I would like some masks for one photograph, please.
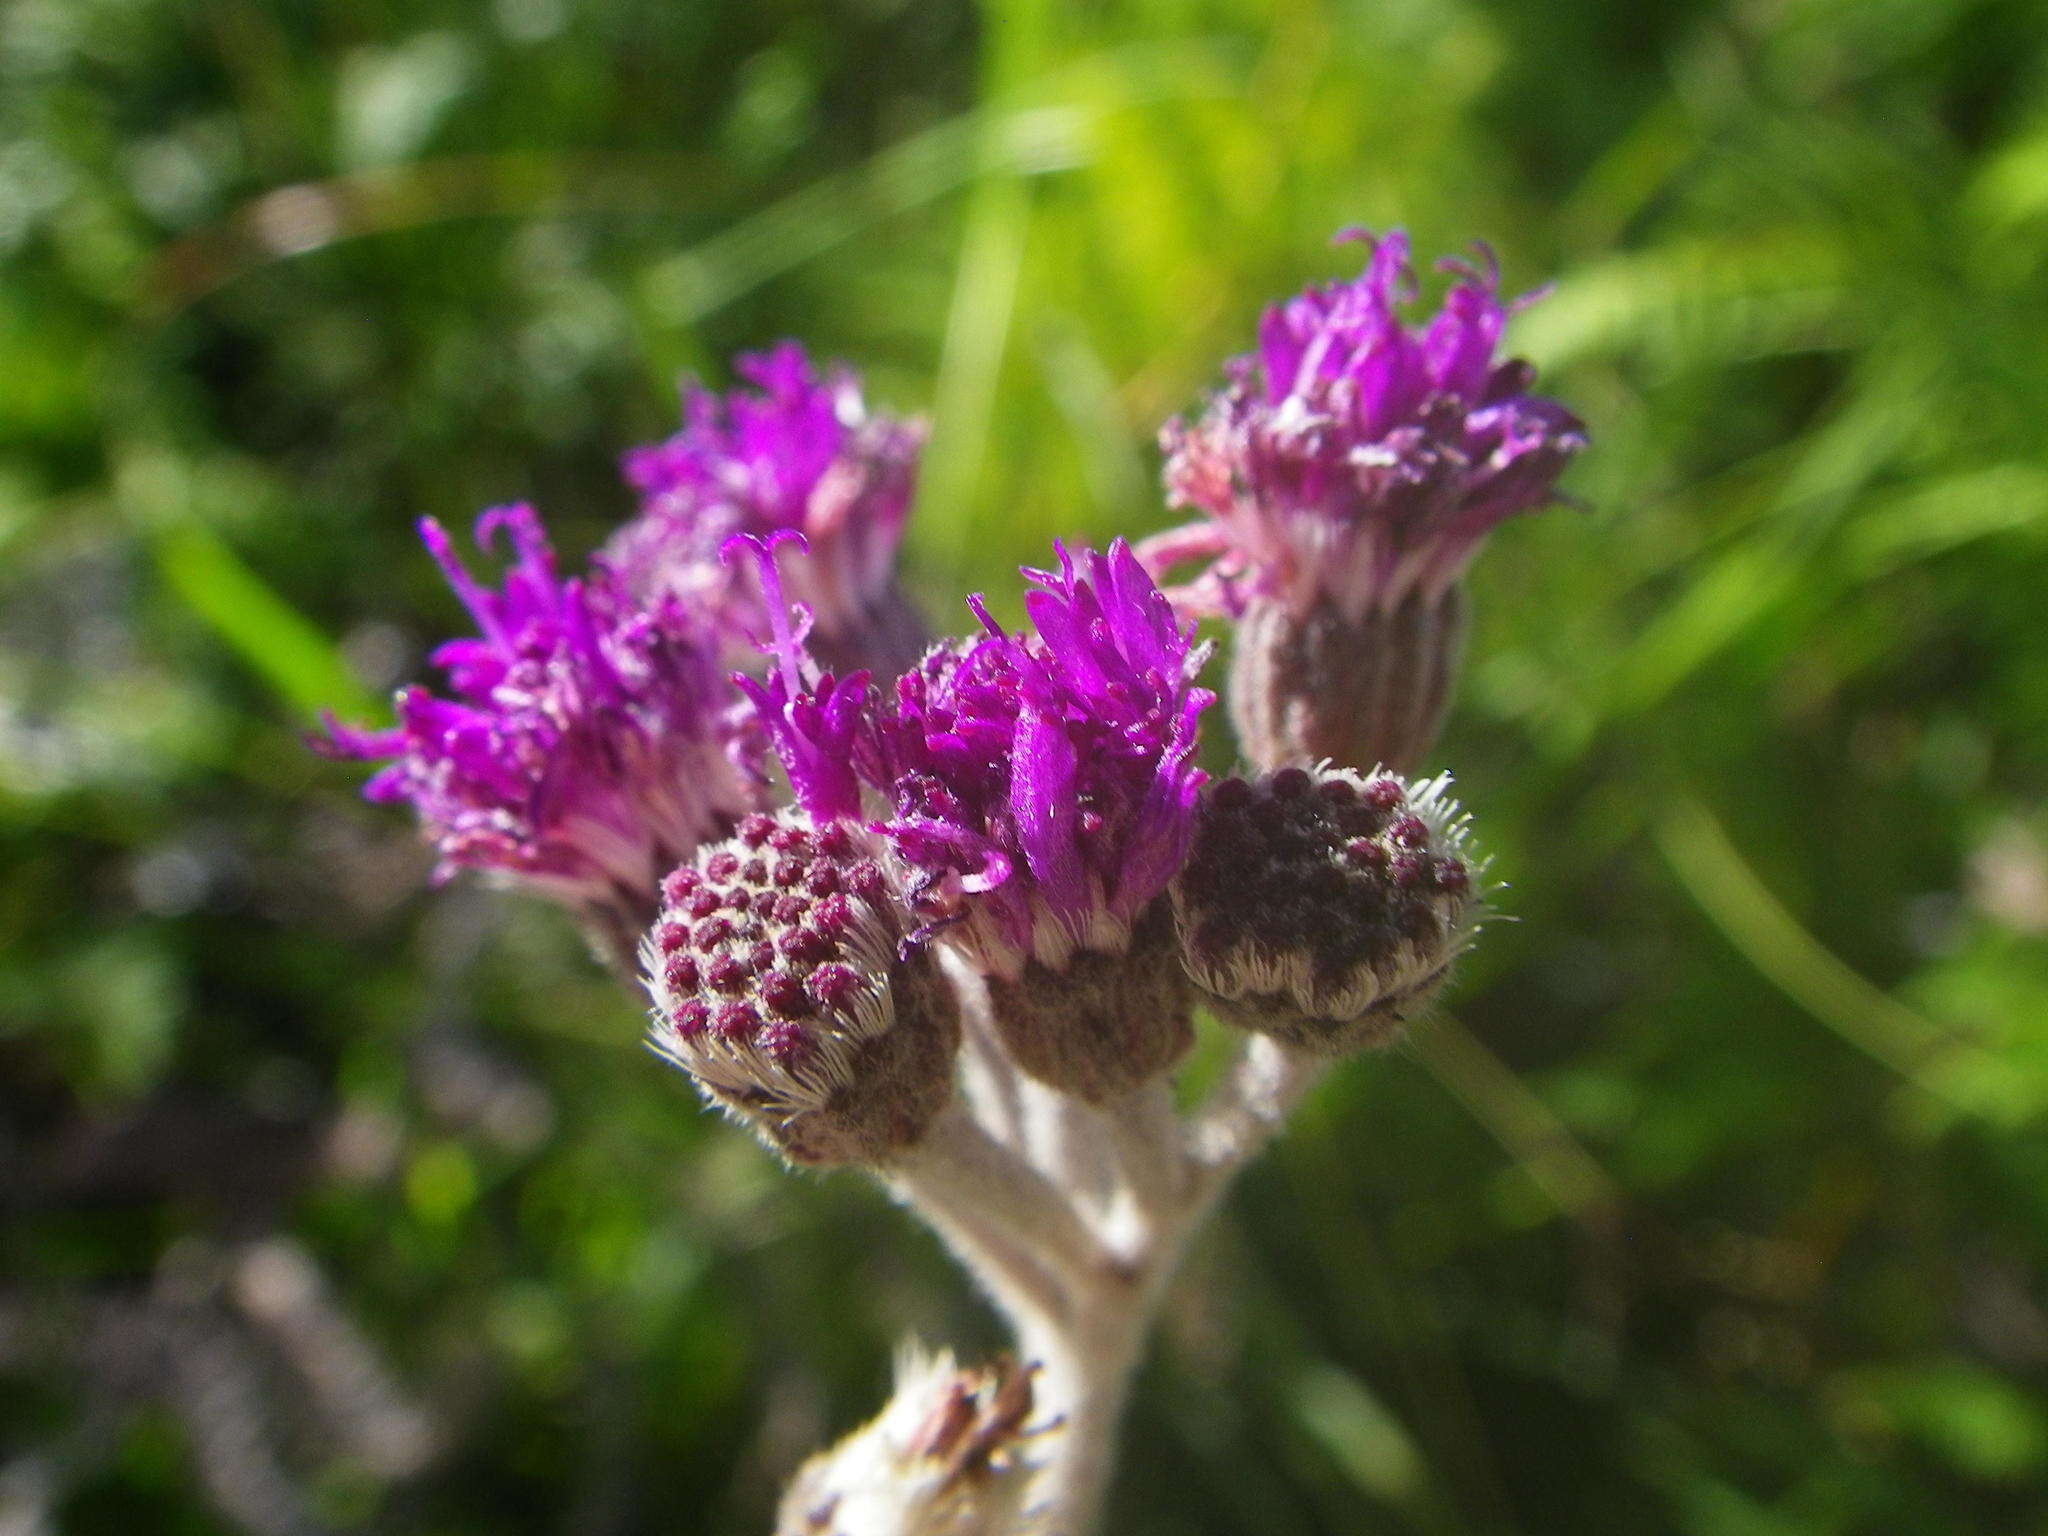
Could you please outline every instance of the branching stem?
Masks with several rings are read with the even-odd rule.
[[[1023,1358],[1037,1366],[1038,1420],[1055,1430],[1043,1437],[1032,1528],[1049,1536],[1087,1536],[1096,1529],[1113,1464],[1117,1426],[1160,1299],[1187,1243],[1221,1197],[1235,1171],[1265,1147],[1327,1063],[1262,1036],[1250,1036],[1209,1101],[1184,1122],[1163,1081],[1109,1106],[1093,1107],[1026,1080],[956,1102],[911,1156],[886,1172],[898,1195],[936,1228],[1012,1324]],[[1003,1063],[989,1067],[998,1083]]]

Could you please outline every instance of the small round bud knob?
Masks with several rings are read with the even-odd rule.
[[[1256,780],[1226,778],[1208,791],[1189,860],[1171,890],[1187,973],[1221,1018],[1301,1046],[1335,1053],[1385,1043],[1432,997],[1474,932],[1481,907],[1465,842],[1466,819],[1447,797],[1447,776],[1410,785],[1392,774],[1365,775],[1327,766],[1284,768]]]
[[[654,1003],[651,1045],[690,1074],[702,1091],[794,1163],[875,1163],[914,1144],[950,1098],[960,1028],[956,998],[927,953],[899,954],[907,919],[883,862],[887,855],[859,828],[839,821],[816,827],[801,810],[745,816],[732,839],[707,847],[663,881],[664,910],[640,950],[647,986]]]

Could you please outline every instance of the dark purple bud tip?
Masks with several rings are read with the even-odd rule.
[[[697,961],[688,954],[674,954],[667,959],[664,969],[664,979],[671,992],[679,996],[695,993],[701,982],[700,968]]]
[[[757,885],[765,883],[768,878],[768,864],[758,857],[746,861],[740,870],[739,878],[748,884]]]
[[[697,1040],[707,1032],[711,1021],[711,1009],[703,1001],[693,998],[684,1000],[677,1005],[673,1017],[673,1025],[677,1034],[687,1040]]]
[[[804,896],[793,894],[772,896],[769,912],[773,919],[778,925],[785,926],[796,924],[808,913],[811,904]]]
[[[839,869],[832,864],[820,863],[809,870],[804,881],[804,888],[811,896],[824,897],[834,894],[840,888],[841,876]]]
[[[855,912],[852,904],[844,894],[829,896],[819,904],[811,915],[811,922],[828,938],[840,938],[850,931],[855,921]]]
[[[659,948],[665,953],[672,952],[685,947],[689,944],[691,935],[689,926],[680,922],[668,921],[660,924],[656,931],[656,941]]]
[[[1363,802],[1373,809],[1388,814],[1405,803],[1405,794],[1400,784],[1392,778],[1380,777],[1367,784],[1362,793]]]
[[[1456,858],[1445,858],[1439,862],[1436,871],[1436,882],[1440,890],[1454,894],[1464,894],[1469,888],[1469,875],[1466,865]]]
[[[854,838],[849,828],[842,824],[834,823],[821,830],[817,835],[817,843],[820,851],[826,856],[835,860],[846,861],[855,855]]]
[[[801,1067],[809,1060],[815,1048],[811,1034],[802,1025],[787,1021],[776,1021],[766,1024],[759,1033],[758,1044],[769,1057],[786,1068]]]
[[[1272,795],[1284,800],[1298,799],[1307,795],[1312,787],[1311,777],[1305,769],[1290,766],[1281,769],[1272,775],[1269,782]]]
[[[1390,856],[1385,848],[1368,838],[1361,837],[1350,840],[1345,846],[1345,856],[1354,865],[1367,870],[1385,870],[1389,864]]]
[[[1422,819],[1411,815],[1397,820],[1390,830],[1391,839],[1403,847],[1417,850],[1427,845],[1430,838],[1430,829]]]
[[[746,961],[751,971],[757,974],[766,973],[775,964],[775,951],[771,944],[762,939],[756,939],[749,946],[746,956]]]
[[[1332,778],[1326,780],[1317,787],[1317,794],[1322,801],[1334,807],[1340,807],[1352,804],[1357,799],[1358,791],[1348,780]]]
[[[1389,875],[1395,885],[1405,890],[1412,890],[1432,885],[1433,862],[1426,853],[1404,852],[1393,857],[1389,869]]]
[[[713,855],[704,865],[704,871],[709,880],[716,882],[727,882],[732,880],[740,870],[741,861],[738,855],[730,851],[722,851]]]
[[[744,991],[750,979],[750,970],[744,963],[729,955],[721,954],[711,958],[703,969],[704,980],[712,990],[730,995]]]
[[[833,941],[813,926],[798,926],[779,934],[774,942],[781,954],[793,961],[805,964],[815,964],[832,958],[836,948]]]
[[[695,944],[700,952],[713,950],[732,936],[733,922],[722,916],[713,916],[698,925],[694,932]]]
[[[718,1007],[712,1017],[711,1030],[716,1037],[727,1044],[742,1044],[750,1041],[762,1022],[754,1007],[742,1002],[729,1002]]]
[[[719,891],[706,887],[700,887],[687,895],[681,904],[682,910],[691,918],[704,919],[719,911],[723,903],[723,898]]]
[[[842,1008],[852,1001],[860,989],[860,974],[851,966],[840,962],[829,962],[818,967],[809,978],[808,988],[814,998],[822,1005],[834,1008]]]
[[[1248,806],[1254,797],[1254,793],[1249,783],[1240,776],[1232,775],[1217,782],[1210,793],[1211,802],[1219,809],[1227,811],[1241,810]]]
[[[880,866],[872,860],[864,860],[853,864],[846,877],[847,887],[853,894],[870,903],[875,903],[881,900],[886,890],[886,881]]]
[[[793,854],[801,858],[809,856],[812,851],[811,838],[801,829],[779,824],[771,833],[769,839],[770,846],[778,851]]]
[[[767,843],[776,823],[769,816],[759,813],[750,813],[740,821],[737,834],[741,842],[751,849],[758,849]]]
[[[678,905],[703,884],[703,874],[692,866],[683,866],[670,873],[663,882],[663,894],[666,903],[671,906]]]
[[[769,972],[762,980],[759,988],[762,1001],[771,1012],[784,1018],[803,1018],[813,1011],[813,1002],[800,976],[786,969]]]

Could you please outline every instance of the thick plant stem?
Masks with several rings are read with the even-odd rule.
[[[980,1091],[955,1100],[914,1151],[882,1172],[895,1192],[938,1232],[1010,1324],[1031,1379],[1037,1472],[1028,1500],[1028,1529],[1036,1536],[1088,1536],[1097,1531],[1114,1466],[1118,1427],[1158,1304],[1188,1242],[1220,1200],[1234,1173],[1266,1145],[1329,1063],[1264,1035],[1251,1035],[1207,1103],[1184,1121],[1163,1078],[1099,1108],[1010,1073],[1008,1062],[991,1050]]]
[[[1083,1292],[1074,1311],[1048,1329],[1019,1328],[1022,1354],[1037,1367],[1039,1402],[1056,1426],[1055,1453],[1035,1489],[1034,1517],[1045,1536],[1088,1536],[1096,1530],[1114,1466],[1119,1425],[1151,1319],[1157,1287],[1153,1276],[1135,1281],[1116,1276]]]

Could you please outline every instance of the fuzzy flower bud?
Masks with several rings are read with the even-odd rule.
[[[1025,1507],[1037,1463],[1027,1455],[1027,1442],[1039,1433],[1026,1426],[1034,1408],[1030,1373],[1005,1357],[983,1368],[959,1368],[949,1353],[929,1357],[913,1349],[898,1358],[896,1392],[881,1416],[801,1468],[780,1507],[774,1536],[1023,1536],[1034,1528]]]
[[[748,765],[758,752],[752,728],[717,667],[715,644],[696,615],[672,597],[644,604],[628,598],[605,571],[563,580],[537,514],[524,505],[488,510],[476,525],[477,544],[509,541],[512,558],[496,591],[475,580],[446,534],[432,519],[422,523],[422,537],[478,625],[478,637],[447,642],[432,657],[448,678],[447,696],[416,686],[399,694],[397,726],[389,731],[361,730],[330,721],[316,748],[334,757],[389,761],[365,786],[367,799],[411,804],[440,856],[437,881],[469,868],[549,896],[582,915],[616,952],[626,955],[656,908],[660,874],[764,801],[765,784]]]
[[[823,664],[837,670],[867,669],[892,678],[913,664],[926,646],[925,628],[897,585],[897,559],[925,434],[922,424],[868,411],[858,377],[845,366],[816,370],[799,344],[787,342],[766,353],[738,358],[734,369],[748,385],[721,396],[692,383],[684,388],[682,430],[660,443],[634,449],[624,457],[622,473],[641,498],[642,512],[610,541],[602,557],[637,594],[679,593],[724,615],[736,637],[760,633],[766,594],[750,580],[752,571],[722,564],[719,553],[734,535],[802,534],[806,546],[786,572],[792,594],[815,618],[813,649]],[[751,660],[744,643],[734,653]]]
[[[1467,819],[1449,798],[1447,776],[1410,784],[1390,775],[1290,766],[1257,780],[1225,779],[1208,792],[1193,851],[1172,892],[1187,972],[1216,1013],[1234,1024],[1274,1035],[1291,1044],[1335,1053],[1384,1044],[1435,995],[1457,955],[1471,943],[1481,910],[1466,841]]]
[[[1231,698],[1241,739],[1253,761],[1267,768],[1295,757],[1411,769],[1428,754],[1450,691],[1464,624],[1457,583],[1489,532],[1505,518],[1552,501],[1558,475],[1586,442],[1583,425],[1557,402],[1531,394],[1531,366],[1495,355],[1513,305],[1499,299],[1497,267],[1482,247],[1480,266],[1443,262],[1457,277],[1440,311],[1422,330],[1408,328],[1397,311],[1416,296],[1405,234],[1371,239],[1368,269],[1357,281],[1311,289],[1265,312],[1255,352],[1230,364],[1228,382],[1197,420],[1171,422],[1162,435],[1170,500],[1203,513],[1206,521],[1149,539],[1141,552],[1155,570],[1202,559],[1208,568],[1172,595],[1185,610],[1241,620]]]
[[[641,946],[642,967],[653,1004],[651,1046],[690,1074],[704,1093],[795,1164],[876,1163],[916,1143],[949,1098],[960,1029],[956,998],[927,953],[900,954],[906,917],[880,860],[887,855],[857,827],[840,821],[817,826],[800,808],[744,817],[734,838],[710,847],[665,879],[663,912]]]

